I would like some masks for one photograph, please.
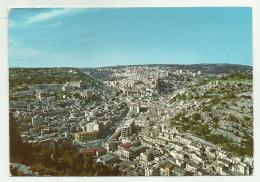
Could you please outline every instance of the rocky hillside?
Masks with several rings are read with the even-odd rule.
[[[244,155],[253,156],[253,97],[252,74],[244,73],[234,73],[225,76],[212,78],[203,81],[188,88],[185,92],[174,96],[171,101],[173,103],[177,102],[190,103],[190,106],[177,114],[172,120],[172,125],[182,131],[191,133],[220,146],[224,149],[237,155],[244,156]]]

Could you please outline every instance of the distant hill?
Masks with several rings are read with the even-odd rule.
[[[238,72],[251,72],[253,68],[251,67],[253,66],[234,64],[226,64],[222,63],[224,64],[158,64],[138,65],[120,65],[116,66],[100,67],[101,68],[109,68],[118,69],[123,68],[136,66],[140,67],[144,66],[153,67],[165,67],[180,70],[185,70],[185,69],[196,72],[196,71],[200,71],[204,74],[220,74]],[[79,69],[83,72],[87,72],[92,73],[96,71],[96,69],[94,68],[81,68]]]
[[[9,71],[9,82],[10,88],[13,88],[20,85],[27,84],[25,85],[42,84],[62,84],[66,82],[67,81],[85,81],[87,82],[89,87],[97,88],[102,87],[102,83],[94,78],[85,74],[78,69],[74,68],[10,68]]]

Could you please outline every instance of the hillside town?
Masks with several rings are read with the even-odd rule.
[[[129,176],[217,176],[252,175],[254,171],[253,148],[253,98],[252,67],[247,67],[230,65],[223,65],[223,69],[218,65],[192,65],[188,66],[168,65],[134,65],[132,66],[125,66],[105,67],[93,69],[84,69],[66,68],[24,69],[16,68],[10,69],[10,95],[9,108],[13,118],[18,125],[21,139],[25,143],[36,145],[58,146],[68,143],[77,148],[80,154],[93,157],[95,163],[119,169],[120,175]],[[23,167],[22,173],[38,174],[22,164],[12,163],[16,168]]]

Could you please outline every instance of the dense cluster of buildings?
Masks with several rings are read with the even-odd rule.
[[[180,113],[185,113],[185,117],[191,116],[201,108],[212,100],[202,99],[198,101],[197,97],[203,97],[212,90],[222,87],[227,87],[226,83],[211,82],[198,87],[197,82],[201,76],[201,71],[192,72],[188,70],[179,70],[168,68],[161,68],[157,66],[128,66],[120,68],[110,68],[96,69],[101,72],[108,71],[112,73],[103,81],[106,89],[98,89],[88,88],[86,83],[80,81],[61,84],[41,84],[29,85],[29,89],[11,93],[10,108],[13,112],[16,121],[20,123],[22,140],[31,143],[38,143],[54,141],[61,142],[69,139],[80,148],[80,152],[84,155],[90,155],[94,157],[96,162],[111,166],[117,166],[123,175],[156,176],[210,175],[251,175],[253,171],[253,158],[246,156],[237,156],[188,132],[183,132],[182,128],[171,126],[171,119]],[[220,127],[213,132],[224,131],[223,135],[236,132],[239,128],[231,130],[237,127],[230,127],[224,122],[226,118],[221,118],[219,123]],[[242,116],[250,115],[250,103],[244,109]],[[202,123],[209,120],[202,114]],[[180,99],[183,97],[192,98],[188,100]],[[231,83],[235,88],[239,83]],[[237,115],[234,108],[232,112]],[[230,135],[233,140],[240,140],[234,138]]]
[[[24,142],[35,143],[49,142],[54,140],[59,141],[70,139],[73,139],[77,142],[85,142],[91,140],[96,140],[104,137],[109,134],[112,125],[116,123],[127,114],[128,110],[127,104],[117,99],[113,100],[101,91],[89,89],[86,89],[84,83],[80,81],[76,82],[67,82],[64,84],[43,84],[31,85],[29,91],[19,92],[21,91],[12,93],[13,100],[10,100],[10,110],[14,110],[14,116],[20,124],[21,130],[21,135]],[[34,99],[28,99],[28,94]],[[65,91],[63,87],[67,87]]]

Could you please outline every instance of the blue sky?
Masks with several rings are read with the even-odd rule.
[[[186,64],[209,63],[228,63],[235,64],[252,65],[252,13],[250,8],[124,8],[78,9],[57,9],[36,8],[32,9],[14,9],[10,11],[9,18],[9,67],[95,67],[127,64]]]

